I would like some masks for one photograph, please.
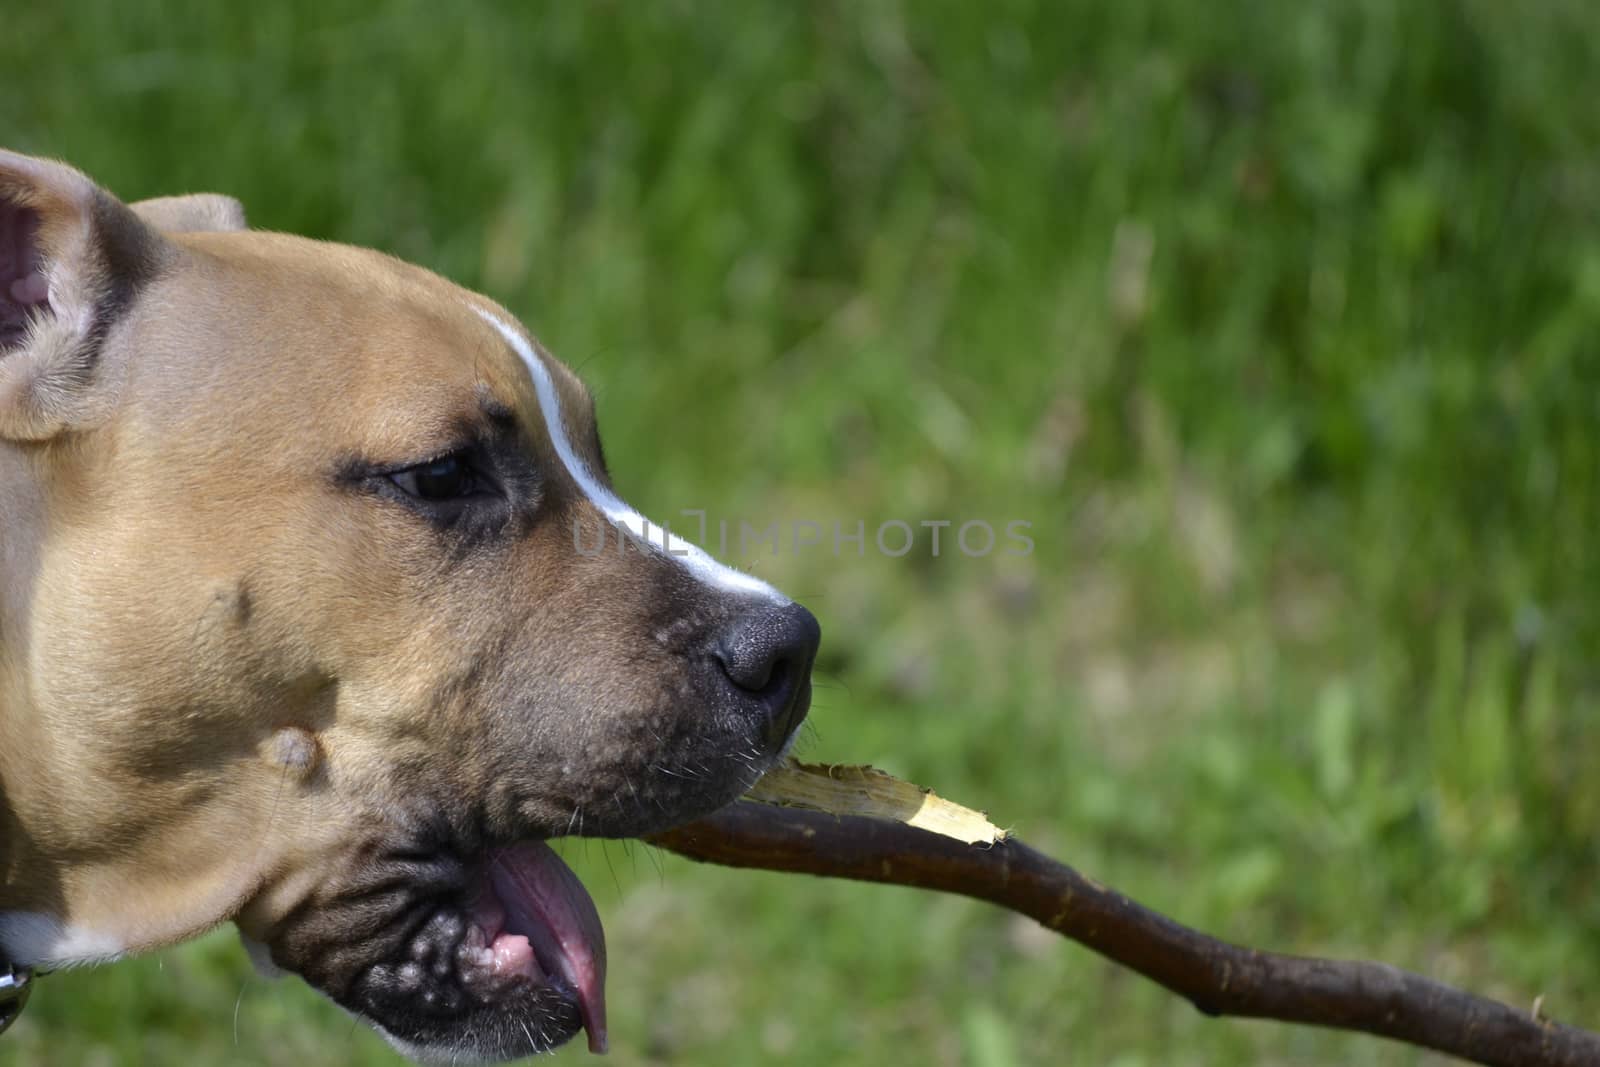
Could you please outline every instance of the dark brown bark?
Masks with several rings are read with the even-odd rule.
[[[1016,911],[1183,996],[1208,1015],[1254,1017],[1365,1032],[1454,1055],[1470,1062],[1507,1067],[1597,1067],[1600,1063],[1600,1034],[1562,1025],[1385,964],[1291,956],[1237,946],[1194,931],[1103,886],[1015,839],[993,846],[971,846],[898,823],[740,802],[707,818],[648,838],[652,843],[697,861],[903,885],[967,895]]]

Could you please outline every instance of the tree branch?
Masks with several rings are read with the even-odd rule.
[[[648,838],[649,842],[697,861],[911,886],[966,895],[1016,911],[1187,998],[1207,1015],[1252,1017],[1366,1032],[1498,1067],[1594,1067],[1600,1063],[1600,1034],[1562,1025],[1385,964],[1291,956],[1250,949],[1214,939],[1136,903],[1014,839],[989,847],[969,845],[888,820],[826,814],[741,801],[704,819]]]

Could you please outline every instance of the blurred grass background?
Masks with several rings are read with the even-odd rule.
[[[987,809],[1035,843],[1185,921],[1244,942],[1311,953],[1375,956],[1591,1027],[1600,1026],[1600,554],[1600,9],[1587,1],[1021,2],[197,4],[107,1],[17,6],[7,14],[0,124],[11,147],[68,158],[126,198],[214,188],[243,198],[256,225],[381,247],[497,296],[594,385],[618,486],[652,516],[695,507],[737,521],[1031,520],[1037,550],[1028,558],[810,553],[740,560],[809,602],[827,634],[808,757],[874,763]],[[615,1063],[1300,1064],[1436,1062],[1378,1041],[1265,1024],[1215,1021],[1077,948],[981,905],[904,891],[704,868],[631,846],[571,843],[609,927]],[[296,981],[257,980],[229,934],[152,958],[49,979],[0,1050],[0,1065],[393,1064],[395,1056]]]

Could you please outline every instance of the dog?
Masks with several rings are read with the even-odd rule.
[[[611,487],[590,392],[497,303],[379,252],[249,229],[238,202],[212,193],[124,203],[63,163],[0,151],[0,966],[47,968],[99,962],[176,943],[231,921],[261,966],[296,973],[420,1062],[492,1062],[548,1050],[585,1031],[592,1051],[606,1048],[604,935],[589,894],[546,842],[561,835],[635,837],[694,819],[734,800],[785,753],[808,709],[819,623],[803,606],[641,517]]]

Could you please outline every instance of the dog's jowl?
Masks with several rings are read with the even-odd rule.
[[[0,965],[43,967],[110,958],[173,943],[232,920],[260,961],[298,974],[419,1059],[481,1063],[549,1048],[587,1028],[590,1048],[605,1047],[605,944],[593,902],[546,842],[561,835],[635,836],[694,818],[733,800],[783,753],[808,707],[818,624],[803,607],[649,524],[611,489],[586,388],[492,301],[376,252],[247,229],[238,203],[210,194],[124,204],[66,165],[0,152]],[[581,551],[601,533],[625,551]]]

